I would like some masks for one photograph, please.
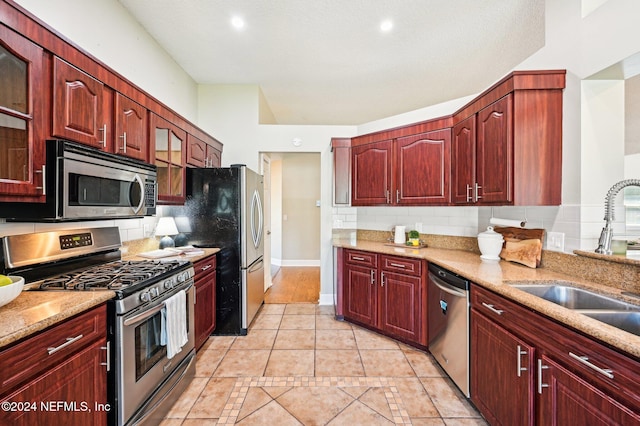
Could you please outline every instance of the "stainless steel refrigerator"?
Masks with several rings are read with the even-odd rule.
[[[263,219],[263,177],[243,165],[233,165],[227,168],[199,168],[187,169],[187,200],[184,207],[191,226],[190,244],[201,247],[217,247],[221,249],[217,259],[216,326],[214,334],[231,335],[244,335],[264,300]]]

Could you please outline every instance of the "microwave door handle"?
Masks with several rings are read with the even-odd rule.
[[[132,206],[133,209],[136,214],[141,211],[142,208],[145,201],[145,190],[144,183],[141,178],[137,173],[134,177],[134,182],[133,180],[132,184],[137,184],[140,188],[140,200],[137,206]]]

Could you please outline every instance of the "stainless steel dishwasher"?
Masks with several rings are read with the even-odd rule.
[[[449,376],[465,395],[469,397],[470,380],[469,369],[469,281],[445,269],[433,264],[429,264],[428,283],[428,349]]]

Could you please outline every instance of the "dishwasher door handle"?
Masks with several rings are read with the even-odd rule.
[[[436,285],[440,289],[445,292],[454,296],[466,298],[467,296],[467,292],[463,290],[458,289],[455,287],[449,285],[431,273],[428,274],[434,285]]]

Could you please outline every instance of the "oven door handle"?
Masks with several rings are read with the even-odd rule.
[[[130,326],[136,324],[145,320],[153,316],[159,312],[165,307],[165,302],[155,307],[150,310],[130,318],[124,320],[124,326]]]

